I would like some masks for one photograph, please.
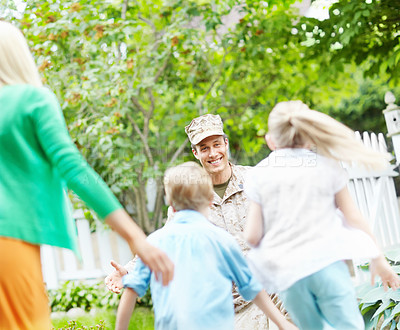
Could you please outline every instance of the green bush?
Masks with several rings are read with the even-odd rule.
[[[373,329],[377,329],[387,327],[391,330],[396,329],[400,329],[400,321],[399,323],[400,315],[400,290],[394,291],[390,289],[385,292],[380,279],[373,287],[369,282],[361,285],[356,288],[359,301],[359,307],[363,316],[366,330]],[[400,275],[400,249],[387,252],[386,256],[393,269]]]
[[[50,304],[52,312],[61,311],[65,312],[73,308],[80,308],[86,311],[89,311],[94,308],[109,309],[117,309],[121,295],[110,292],[102,281],[97,283],[92,284],[80,281],[65,281],[59,289],[49,290],[48,293]],[[149,289],[145,296],[138,300],[137,304],[146,307],[152,307],[152,303],[150,291]]]

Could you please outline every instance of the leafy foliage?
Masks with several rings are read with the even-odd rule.
[[[49,299],[52,312],[61,311],[65,312],[73,308],[80,308],[86,311],[96,308],[117,309],[121,295],[113,293],[106,288],[103,282],[91,284],[83,282],[65,281],[59,289],[48,291]],[[145,296],[138,300],[136,304],[147,307],[152,307],[152,303],[150,290],[149,289]]]
[[[387,104],[384,103],[384,96],[388,89],[387,85],[376,79],[374,79],[357,77],[356,80],[359,81],[357,92],[348,97],[343,97],[336,106],[331,105],[323,107],[320,109],[342,122],[354,130],[362,132],[364,131],[375,132],[386,132],[386,124],[382,111],[386,108]],[[396,87],[391,89],[395,94],[400,95],[400,88]]]
[[[343,71],[343,64],[353,62],[362,66],[366,74],[370,76],[384,75],[393,80],[393,85],[399,81],[400,73],[400,2],[388,0],[370,0],[362,1],[340,0],[331,6],[329,12],[330,18],[324,21],[312,20],[304,20],[301,25],[305,38],[304,44],[309,46],[309,55],[325,57],[324,66],[328,72],[332,73],[332,66],[339,71]]]
[[[81,282],[66,281],[59,289],[53,290],[49,290],[49,295],[50,305],[53,312],[58,311],[67,311],[73,308],[81,308],[86,311],[89,311],[93,308],[103,307],[110,308],[117,308],[119,301],[119,295],[113,294],[106,289],[102,283],[92,285]]]
[[[382,329],[387,326],[390,326],[390,329],[400,329],[400,290],[394,291],[390,289],[388,291],[384,291],[381,280],[372,286],[368,282],[357,287],[357,296],[360,301],[359,306],[364,319],[365,325],[367,330],[372,329],[377,329],[378,327]],[[386,255],[394,270],[400,275],[400,250],[389,251]]]

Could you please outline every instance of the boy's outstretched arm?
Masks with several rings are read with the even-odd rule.
[[[244,238],[250,245],[254,246],[258,245],[263,235],[263,221],[261,205],[253,201],[251,201],[249,208],[246,224],[244,231]]]
[[[335,195],[335,201],[337,206],[342,212],[348,225],[363,231],[371,237],[378,247],[378,245],[375,238],[367,222],[355,204],[346,186]],[[378,257],[371,260],[370,268],[371,276],[371,283],[374,284],[375,276],[377,275],[381,278],[385,291],[389,287],[396,291],[400,286],[400,278],[390,266],[382,253]]]
[[[105,218],[105,222],[114,230],[122,236],[128,243],[133,254],[137,254],[141,259],[154,273],[157,280],[162,278],[163,285],[166,286],[173,279],[174,269],[174,265],[165,253],[153,246],[147,241],[144,233],[129,216],[126,211],[122,209],[118,209],[111,213]]]
[[[299,329],[287,320],[285,318],[278,308],[275,305],[268,294],[262,289],[254,299],[253,302],[266,314],[268,318],[276,324],[280,330],[294,330]]]
[[[135,307],[136,301],[138,295],[133,289],[129,288],[125,288],[125,289],[121,297],[117,313],[116,325],[115,329],[118,330],[127,330],[128,328],[131,316]]]
[[[119,264],[112,260],[111,261],[111,266],[115,268],[113,272],[105,278],[105,283],[108,289],[109,290],[115,293],[120,293],[122,288],[123,288],[122,283],[122,277],[135,268],[136,263],[138,259],[137,254],[133,259],[123,266]],[[175,212],[171,206],[168,209],[168,216],[166,224],[170,222],[173,217]],[[150,268],[155,271],[154,267],[149,264]],[[163,274],[163,280],[165,275]]]

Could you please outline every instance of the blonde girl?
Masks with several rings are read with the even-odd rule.
[[[126,239],[132,251],[142,257],[155,273],[162,272],[165,285],[171,280],[173,275],[173,265],[165,254],[149,244],[144,234],[123,209],[121,205],[98,175],[93,171],[77,150],[68,133],[59,104],[54,94],[42,85],[39,74],[25,39],[21,32],[10,23],[0,21],[0,270],[0,329],[39,330],[51,329],[49,308],[41,271],[40,245],[45,244],[68,248],[77,252],[76,228],[70,213],[70,207],[66,201],[66,188],[73,189],[101,218]]]
[[[359,311],[351,279],[346,265],[343,260],[361,257],[371,258],[372,283],[376,275],[380,276],[386,289],[390,286],[394,291],[400,286],[400,280],[377,247],[371,230],[352,200],[347,187],[347,175],[337,161],[354,162],[370,169],[377,169],[387,165],[387,155],[367,149],[355,139],[353,131],[325,114],[310,109],[300,101],[279,102],[273,109],[268,120],[269,133],[266,137],[267,144],[273,152],[252,170],[246,181],[245,190],[251,200],[245,235],[252,248],[248,256],[251,267],[269,293],[278,293],[295,323],[301,329],[322,329],[332,327],[336,329],[364,329],[363,320]]]

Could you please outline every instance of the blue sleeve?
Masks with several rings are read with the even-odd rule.
[[[231,276],[231,280],[235,283],[241,296],[246,300],[253,300],[256,296],[262,289],[262,285],[257,281],[251,272],[239,246],[235,240],[230,236],[226,236],[224,244],[224,251],[223,255],[228,267]],[[228,235],[230,234],[224,233]]]
[[[134,270],[123,277],[122,281],[124,287],[128,287],[132,289],[137,293],[139,297],[143,297],[145,294],[149,286],[151,277],[151,270],[144,264],[139,257],[136,263]]]

